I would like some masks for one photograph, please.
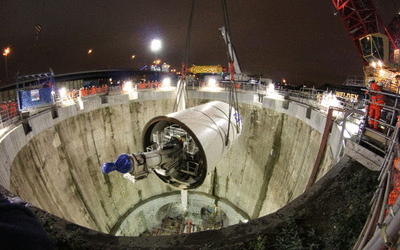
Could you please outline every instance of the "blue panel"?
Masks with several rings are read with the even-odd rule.
[[[45,88],[35,89],[31,90],[19,91],[20,100],[20,104],[21,110],[23,110],[30,109],[53,104],[52,91],[52,87],[49,87]]]

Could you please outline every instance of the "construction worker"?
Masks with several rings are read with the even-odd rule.
[[[108,85],[106,85],[108,84],[104,85],[104,92],[108,94]]]
[[[4,120],[8,119],[9,115],[8,114],[8,105],[4,102],[2,102],[1,105],[1,115],[2,121],[6,121]]]
[[[371,97],[371,102],[369,106],[369,118],[373,118],[369,120],[369,127],[370,127],[377,131],[378,129],[378,121],[373,121],[375,120],[379,120],[381,115],[381,111],[385,102],[384,103],[384,98],[382,94],[381,93],[373,92],[369,93],[367,90],[367,92]],[[382,82],[380,82],[376,83],[375,80],[370,80],[370,89],[374,91],[378,91],[381,92],[382,90]]]
[[[9,99],[8,107],[9,113],[9,117],[12,118],[16,116],[16,103],[10,100]]]

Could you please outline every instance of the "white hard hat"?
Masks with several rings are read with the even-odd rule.
[[[369,78],[369,83],[374,83],[375,81],[374,77],[373,79],[372,77],[370,80]]]
[[[383,84],[380,80],[377,84],[379,86],[383,86]]]

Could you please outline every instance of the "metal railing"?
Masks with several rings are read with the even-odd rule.
[[[395,169],[393,165],[394,159],[400,157],[399,144],[399,124],[398,122],[396,127],[395,127],[390,145],[381,167],[381,171],[378,179],[380,182],[377,190],[370,203],[372,205],[370,213],[363,229],[353,249],[384,249],[395,246],[397,243],[398,233],[400,229],[400,199],[398,199],[392,207],[388,203],[389,196],[393,189],[393,183],[395,174],[399,169]]]
[[[365,86],[365,79],[364,77],[356,76],[348,76],[348,77],[344,83],[341,85],[346,86],[362,87]]]
[[[390,103],[380,104],[374,103],[374,105],[381,106],[382,111],[388,113],[389,119],[387,117],[383,118],[381,113],[381,117],[379,120],[369,117],[369,108],[372,102],[368,99],[365,99],[364,102],[366,106],[366,114],[364,122],[362,125],[362,132],[360,136],[359,140],[384,154],[386,154],[389,149],[390,142],[393,140],[393,133],[396,128],[395,124],[400,110],[398,107],[400,95],[384,92],[378,91],[368,90],[371,93],[377,93],[387,97],[388,98],[394,98],[394,102]],[[380,147],[375,144],[370,142],[365,136],[367,132],[383,139],[383,147]],[[373,121],[378,123],[379,131],[375,130],[368,126],[369,121]],[[367,88],[362,90],[367,92]]]
[[[396,196],[396,202],[392,205],[389,204],[389,197],[395,188],[394,183],[399,180],[395,180],[396,176],[395,174],[400,170],[399,166],[395,167],[394,162],[395,158],[400,158],[399,137],[399,121],[394,125],[395,120],[400,111],[397,107],[400,95],[383,92],[368,90],[373,93],[378,93],[388,97],[396,98],[393,105],[388,105],[374,104],[380,106],[391,114],[390,120],[386,120],[381,119],[377,120],[368,117],[368,109],[364,125],[370,120],[377,122],[384,130],[379,132],[365,126],[363,128],[363,132],[361,138],[362,142],[385,154],[383,163],[381,165],[380,175],[378,179],[380,183],[371,201],[371,210],[366,223],[353,249],[393,249],[398,249],[398,233],[400,229],[400,201]],[[383,149],[366,140],[362,140],[365,135],[365,130],[379,136],[384,139]],[[372,104],[370,100],[364,101],[368,105]]]
[[[0,129],[3,129],[8,127],[20,121],[20,113],[19,111],[16,103],[12,101],[8,101],[10,102],[4,102],[0,104],[1,107],[0,112]]]

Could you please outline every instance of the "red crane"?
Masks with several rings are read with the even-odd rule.
[[[342,22],[346,29],[348,34],[351,38],[357,50],[363,61],[364,65],[368,65],[368,62],[364,58],[359,40],[360,38],[364,37],[369,34],[376,33],[380,33],[380,28],[379,24],[383,24],[382,23],[378,15],[374,4],[372,0],[332,0],[336,10],[335,14],[339,16]]]
[[[400,83],[400,53],[399,49],[400,41],[400,32],[399,27],[400,19],[399,14],[394,18],[387,28],[378,14],[373,0],[332,0],[334,6],[336,10],[335,14],[339,16],[348,34],[351,38],[363,62],[366,83],[372,76],[375,80],[384,82],[384,89],[393,92],[399,91]]]

